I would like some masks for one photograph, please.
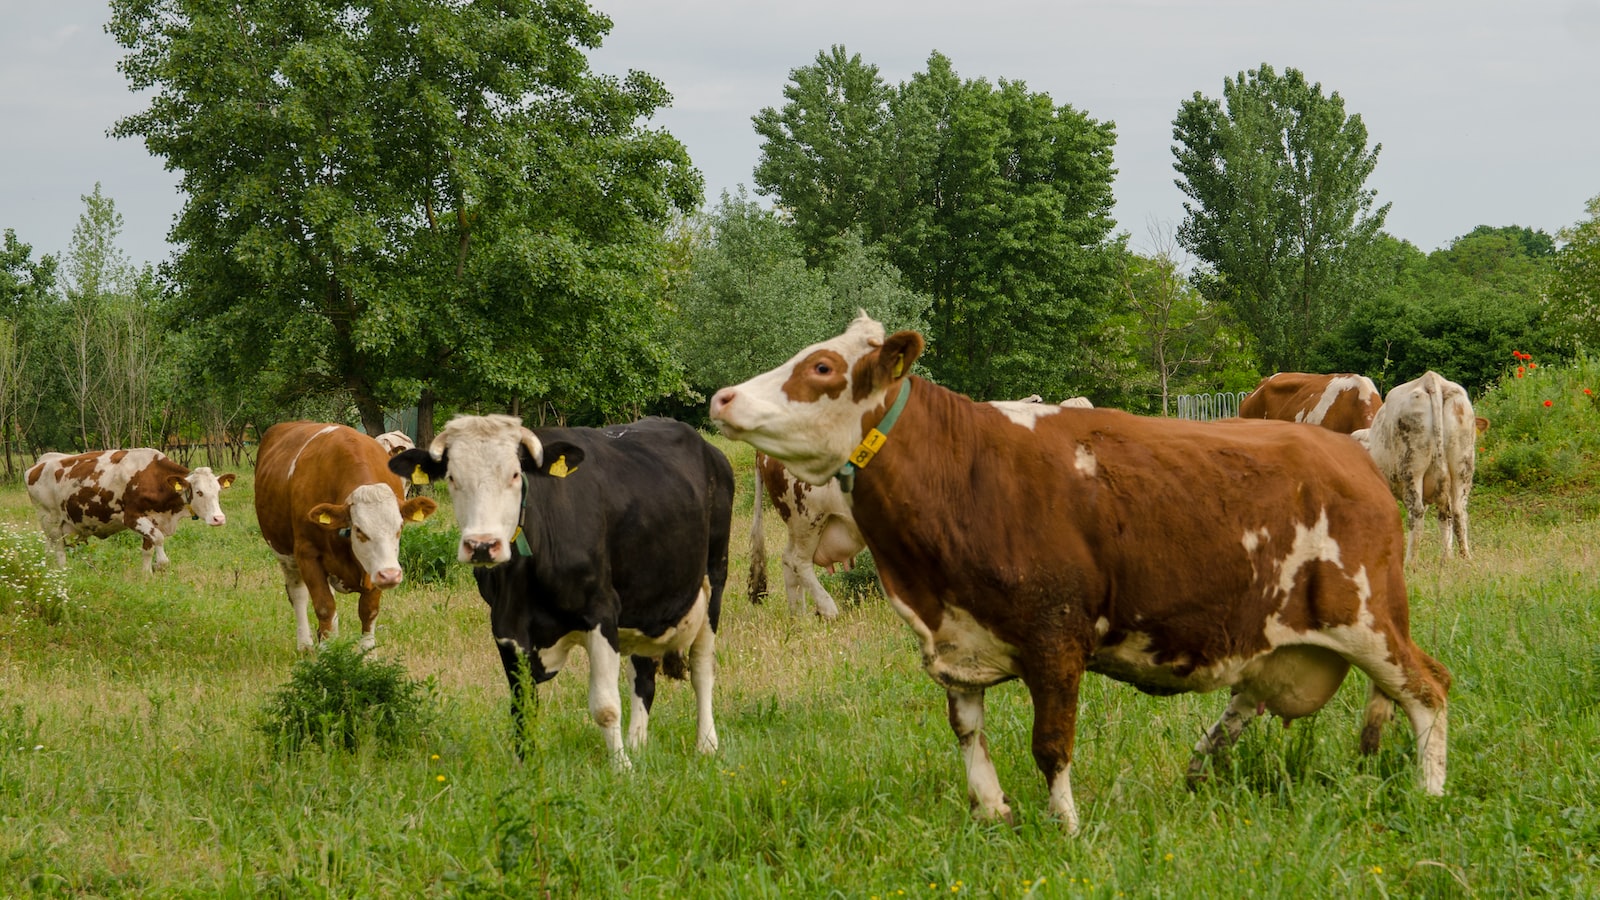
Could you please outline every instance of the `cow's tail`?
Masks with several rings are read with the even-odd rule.
[[[755,477],[753,510],[750,537],[750,556],[748,580],[748,595],[751,602],[759,604],[768,594],[766,553],[765,548],[763,514],[763,497],[765,490],[762,478],[762,455],[758,452],[754,469]]]
[[[1428,381],[1428,391],[1435,428],[1436,437],[1435,458],[1444,469],[1445,509],[1447,515],[1453,517],[1458,514],[1456,508],[1456,472],[1447,454],[1448,439],[1447,432],[1451,424],[1445,420],[1443,407],[1444,379],[1431,371]]]

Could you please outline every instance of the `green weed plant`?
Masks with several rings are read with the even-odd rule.
[[[39,531],[0,524],[0,617],[29,617],[48,625],[61,625],[70,620],[71,599],[63,570],[56,569]]]
[[[299,660],[292,669],[290,680],[272,696],[263,709],[259,727],[281,750],[297,751],[308,744],[353,752],[371,739],[384,751],[415,743],[436,716],[436,687],[432,680],[410,679],[402,662],[375,658],[349,639],[322,642],[316,652]]]
[[[1525,488],[1566,486],[1588,477],[1588,461],[1600,450],[1600,360],[1584,357],[1564,366],[1542,366],[1528,354],[1516,350],[1513,363],[1474,406],[1477,414],[1490,420],[1490,427],[1480,439],[1477,478],[1484,483],[1512,485]]]

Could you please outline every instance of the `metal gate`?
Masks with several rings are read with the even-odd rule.
[[[1176,417],[1199,421],[1206,421],[1237,416],[1240,402],[1249,395],[1248,391],[1207,394],[1182,394],[1176,396]]]

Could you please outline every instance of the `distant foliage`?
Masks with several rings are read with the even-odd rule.
[[[1526,487],[1556,487],[1582,479],[1585,471],[1584,459],[1600,452],[1600,359],[1584,358],[1562,367],[1542,367],[1531,354],[1519,354],[1498,382],[1474,405],[1476,413],[1491,420],[1491,427],[1481,440],[1477,479],[1485,483],[1503,483]]]
[[[459,541],[459,529],[434,524],[436,520],[429,520],[425,525],[404,530],[399,549],[399,560],[407,581],[424,584],[454,584],[465,569],[458,564],[456,558]]]
[[[36,530],[26,530],[0,524],[0,615],[32,618],[50,625],[58,625],[69,621],[70,599],[63,570],[55,567],[41,536]]]
[[[388,749],[413,743],[438,716],[436,686],[432,678],[422,681],[409,678],[401,662],[374,659],[352,640],[323,642],[315,653],[296,662],[289,682],[274,693],[262,710],[258,728],[282,750],[296,752],[308,744],[353,752],[369,740],[376,741],[379,748]]]

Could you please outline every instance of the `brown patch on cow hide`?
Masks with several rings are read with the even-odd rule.
[[[30,486],[35,485],[47,466],[40,464],[29,469],[26,476],[26,483]]]
[[[141,514],[182,511],[185,504],[183,496],[173,486],[175,480],[185,478],[188,474],[188,469],[163,456],[155,459],[143,469],[131,476],[124,497],[124,508],[138,510]]]
[[[63,510],[72,522],[79,524],[85,521],[107,523],[113,521],[119,511],[116,505],[116,499],[112,492],[97,485],[85,485],[66,498],[63,504]]]
[[[91,452],[65,458],[59,461],[61,468],[58,472],[58,479],[81,483],[99,485],[103,452]]]
[[[119,449],[110,452],[109,462],[113,465],[120,463],[128,454],[128,451],[124,449]]]
[[[836,400],[845,390],[847,365],[841,355],[832,350],[820,349],[813,352],[795,366],[789,378],[782,387],[783,393],[793,402],[809,403],[818,401],[825,396]]]

